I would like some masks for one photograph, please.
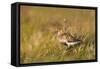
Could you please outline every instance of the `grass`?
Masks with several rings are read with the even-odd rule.
[[[42,8],[37,7],[25,6],[21,6],[21,16],[20,14],[21,22],[21,33],[20,31],[21,39],[20,37],[21,42],[20,47],[20,57],[21,61],[19,62],[22,64],[29,63],[33,63],[50,62],[68,61],[83,60],[90,60],[95,59],[95,12],[94,10],[78,9],[73,9],[67,8],[69,9],[61,8],[50,8],[44,7],[46,8],[40,7]],[[66,27],[69,32],[70,30],[70,33],[75,34],[73,35],[77,38],[79,38],[83,41],[82,42],[80,45],[76,45],[72,47],[68,48],[64,45],[63,45],[57,41],[55,34],[54,35],[55,30],[59,28],[62,29],[64,27]],[[67,22],[65,23],[63,23],[63,19],[67,18]]]

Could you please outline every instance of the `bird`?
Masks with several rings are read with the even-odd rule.
[[[67,33],[62,30],[61,30],[57,32],[57,40],[61,43],[67,46],[68,47],[76,45],[81,43],[82,41],[80,39],[76,39],[71,33],[67,32]]]

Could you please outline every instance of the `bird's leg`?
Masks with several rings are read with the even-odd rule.
[[[70,47],[67,43],[67,48],[69,48]]]

